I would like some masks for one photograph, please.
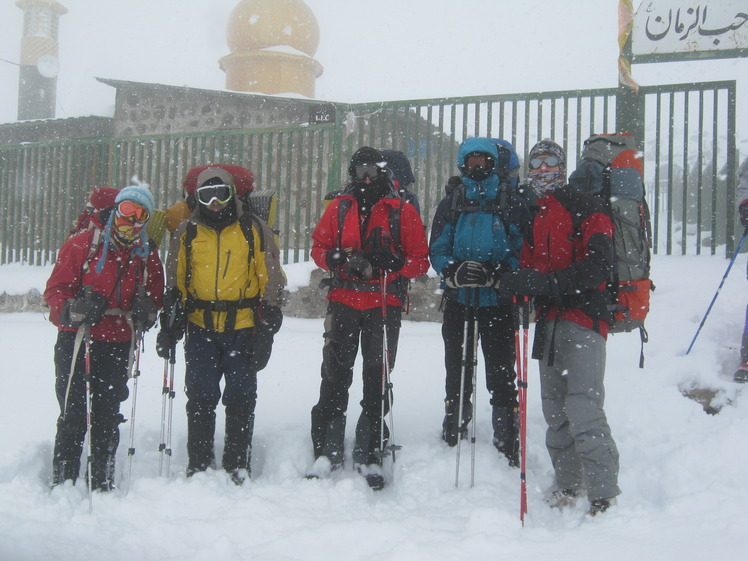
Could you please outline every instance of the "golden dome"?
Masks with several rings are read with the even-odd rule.
[[[316,53],[319,43],[319,28],[316,18],[310,8],[301,0],[241,0],[231,13],[227,27],[227,42],[232,53],[237,53],[280,46],[291,47],[312,57]]]

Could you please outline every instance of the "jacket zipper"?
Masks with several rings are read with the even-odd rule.
[[[223,275],[223,279],[226,279],[228,269],[230,260],[231,252],[230,248],[228,251],[227,249],[227,258],[225,266]]]

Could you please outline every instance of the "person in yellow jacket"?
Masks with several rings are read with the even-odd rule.
[[[181,223],[172,236],[166,267],[167,291],[157,343],[158,356],[168,359],[186,330],[185,348],[188,431],[188,476],[215,466],[214,445],[216,410],[219,400],[224,403],[226,416],[225,441],[222,465],[235,483],[242,484],[251,473],[250,463],[258,373],[269,359],[273,336],[282,324],[281,306],[285,277],[280,265],[279,250],[272,232],[265,222],[245,211],[243,200],[253,189],[253,176],[249,170],[237,166],[217,165],[195,167],[188,173],[185,186],[188,196],[194,196],[197,203],[189,218]],[[226,383],[222,394],[220,386],[222,378]]]

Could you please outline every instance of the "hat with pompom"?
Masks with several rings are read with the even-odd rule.
[[[153,197],[148,187],[144,185],[138,185],[136,186],[128,186],[120,190],[115,199],[115,204],[119,204],[123,201],[133,201],[145,208],[150,215],[153,211],[155,205]],[[101,256],[95,268],[96,273],[100,273],[103,269],[107,256],[109,247],[111,242],[112,230],[116,212],[111,212],[105,227],[104,242]],[[146,229],[143,227],[138,238],[130,252],[131,257],[139,256],[145,259],[148,255],[150,250],[147,238]]]
[[[120,190],[115,199],[115,203],[117,204],[125,200],[129,200],[137,203],[144,207],[149,213],[152,213],[155,205],[153,197],[148,187],[142,185],[137,186],[128,186]]]

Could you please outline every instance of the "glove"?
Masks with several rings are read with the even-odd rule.
[[[402,269],[405,263],[405,258],[402,256],[389,251],[377,251],[364,254],[373,267],[391,272],[396,272]]]
[[[511,298],[516,295],[537,296],[551,296],[552,293],[549,276],[532,269],[522,269],[506,273],[501,276],[498,287],[500,297]]]
[[[738,211],[739,211],[739,215],[741,223],[744,228],[748,228],[748,198],[740,203]]]
[[[272,335],[275,335],[281,327],[283,320],[283,314],[280,307],[262,303],[258,311],[259,325],[261,327]]]
[[[488,272],[488,280],[485,286],[491,287],[495,289],[499,288],[501,279],[504,274],[512,271],[510,266],[502,262],[503,263],[494,263],[486,265]]]
[[[450,263],[442,271],[442,277],[446,285],[451,288],[476,287],[490,286],[489,281],[489,272],[484,264],[476,261],[459,261]]]
[[[183,332],[179,332],[175,330],[165,329],[161,329],[157,335],[156,342],[156,349],[157,355],[161,358],[167,359],[171,358],[171,353],[172,349],[175,349],[176,345],[183,335]]]
[[[344,270],[347,275],[366,281],[371,280],[373,273],[372,263],[361,253],[356,254],[347,261],[344,266]]]
[[[143,333],[151,328],[155,324],[158,317],[158,311],[156,306],[152,299],[144,295],[138,295],[133,299],[131,313],[133,324],[137,333]]]
[[[335,269],[341,265],[345,264],[348,259],[347,255],[341,249],[337,248],[327,252],[326,259],[326,263],[329,269],[331,270]]]
[[[76,298],[68,300],[63,307],[60,317],[62,326],[77,328],[84,324],[92,325],[98,322],[103,316],[107,308],[107,301],[105,297],[93,291],[92,287],[86,286],[80,296]]]
[[[160,315],[160,322],[161,328],[157,336],[156,349],[158,356],[165,359],[170,358],[170,352],[184,335],[187,324],[187,319],[185,311],[181,301],[181,294],[177,288],[171,288],[166,294],[164,299],[165,305],[163,310]]]
[[[393,272],[399,271],[404,266],[405,262],[404,257],[396,254],[391,250],[392,244],[390,233],[383,231],[383,227],[374,227],[370,232],[367,238],[365,250],[363,254],[373,266],[378,269]]]

